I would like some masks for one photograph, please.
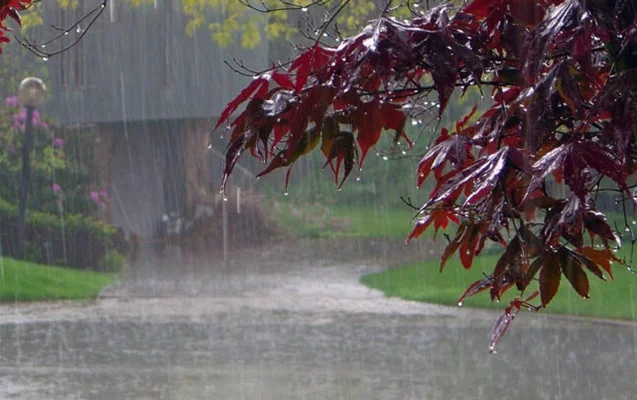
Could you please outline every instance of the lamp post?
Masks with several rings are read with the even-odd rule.
[[[31,165],[30,156],[33,145],[33,113],[36,107],[44,101],[45,86],[41,79],[33,77],[28,77],[21,82],[18,89],[18,96],[20,103],[26,108],[26,114],[25,129],[21,152],[22,158],[21,181],[19,192],[18,217],[18,231],[17,256],[24,258],[26,255],[25,242],[25,217],[31,174]]]

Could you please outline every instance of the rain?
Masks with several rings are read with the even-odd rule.
[[[304,48],[320,41],[338,49],[392,3],[403,4],[395,12],[425,14],[428,1],[368,1],[344,20],[330,18],[336,7],[326,9],[312,1],[60,0],[43,2],[22,12],[22,30],[11,20],[11,43],[0,42],[0,127],[0,399],[459,399],[463,398],[572,399],[633,399],[637,386],[637,278],[631,266],[635,241],[633,207],[625,193],[611,192],[606,181],[595,183],[598,209],[607,215],[618,243],[612,278],[602,282],[590,272],[590,299],[583,299],[564,276],[551,306],[534,313],[540,297],[520,302],[495,349],[491,331],[513,297],[491,302],[488,291],[466,298],[462,295],[475,280],[487,279],[505,248],[495,240],[486,244],[467,271],[455,253],[440,274],[440,260],[458,228],[451,220],[428,222],[421,208],[436,188],[428,179],[420,186],[419,163],[430,148],[441,149],[434,136],[447,128],[451,133],[476,102],[481,113],[492,105],[473,82],[451,96],[444,115],[439,119],[440,99],[432,93],[402,107],[406,140],[388,130],[370,150],[362,168],[356,161],[344,185],[319,147],[271,173],[255,178],[268,167],[251,148],[243,152],[223,188],[227,153],[235,136],[233,118],[215,128],[226,106],[269,67],[285,67]],[[498,174],[510,160],[500,155],[486,182],[476,181],[481,194],[499,189]],[[262,106],[274,117],[290,106],[291,90]],[[289,5],[285,20],[262,9],[274,3]],[[419,221],[433,225],[416,240],[409,235]],[[376,36],[362,42],[371,52],[381,49]],[[567,198],[569,188],[550,187]]]

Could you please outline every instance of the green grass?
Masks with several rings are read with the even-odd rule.
[[[91,272],[58,267],[52,267],[0,257],[0,302],[29,301],[72,300],[94,299],[103,287],[115,281],[116,274]]]
[[[316,204],[309,204],[297,205],[289,203],[279,204],[270,218],[285,230],[300,237],[321,238],[398,238],[403,239],[407,237],[412,228],[412,219],[415,213],[405,206],[391,207],[378,207],[371,205],[342,205],[328,206]]]
[[[491,272],[499,256],[482,256],[475,259],[472,269],[468,271],[464,270],[459,261],[454,259],[449,261],[443,273],[439,272],[439,261],[422,262],[361,277],[361,282],[371,288],[381,290],[387,296],[410,300],[450,305],[455,305],[459,297],[472,282],[483,277],[482,272]],[[582,299],[571,287],[566,278],[562,277],[560,290],[544,312],[560,314],[631,320],[637,320],[637,275],[630,272],[624,267],[616,264],[614,271],[615,280],[602,281],[589,273],[590,289],[590,299]],[[487,291],[466,299],[463,307],[486,308],[495,308],[502,309],[515,294],[513,287],[501,303],[491,302]],[[540,302],[536,299],[533,304]]]

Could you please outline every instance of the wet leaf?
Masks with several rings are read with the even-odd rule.
[[[567,278],[571,285],[579,295],[585,298],[589,298],[589,282],[587,277],[582,268],[582,263],[563,247],[560,253],[562,271]]]
[[[562,272],[561,261],[560,257],[555,254],[550,254],[544,258],[539,280],[541,301],[543,306],[546,307],[550,302],[558,291],[560,282],[560,277]]]

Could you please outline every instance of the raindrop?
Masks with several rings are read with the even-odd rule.
[[[342,190],[342,188],[338,188],[338,192],[341,192]]]
[[[302,8],[301,9],[302,12],[307,12],[308,10],[308,8],[306,7],[304,7]]]
[[[356,177],[356,181],[359,182],[361,181],[361,177],[359,176],[360,177]]]
[[[402,152],[402,155],[406,155],[407,153],[404,149]]]
[[[626,232],[630,232],[630,228],[627,224],[627,227],[626,225],[624,231]]]
[[[46,44],[44,44],[39,47],[43,48],[46,48]]]
[[[388,160],[388,157],[387,156],[383,156],[383,160],[386,161]]]
[[[42,60],[46,62],[47,60],[48,62],[48,57],[42,57]]]
[[[289,194],[290,193],[286,190],[284,193],[284,196],[288,196]]]
[[[65,35],[69,35],[69,31],[67,30],[68,31],[64,31],[64,35],[67,36]]]
[[[380,154],[378,151],[376,154],[377,157],[381,155]]]
[[[637,223],[637,221],[633,220],[632,223],[632,225],[636,225]]]
[[[80,34],[83,33],[83,28],[82,30],[81,26],[78,25],[76,29],[76,33]]]
[[[208,144],[208,149],[212,149],[213,146],[211,142]]]
[[[418,121],[414,119],[412,119],[411,124],[414,126],[418,125]]]
[[[462,307],[463,306],[463,302],[461,301],[460,300],[457,304],[458,307]]]
[[[496,344],[491,344],[489,347],[489,354],[496,354],[495,345]]]
[[[228,201],[228,197],[226,196],[224,196],[223,199],[224,202],[227,202]]]

